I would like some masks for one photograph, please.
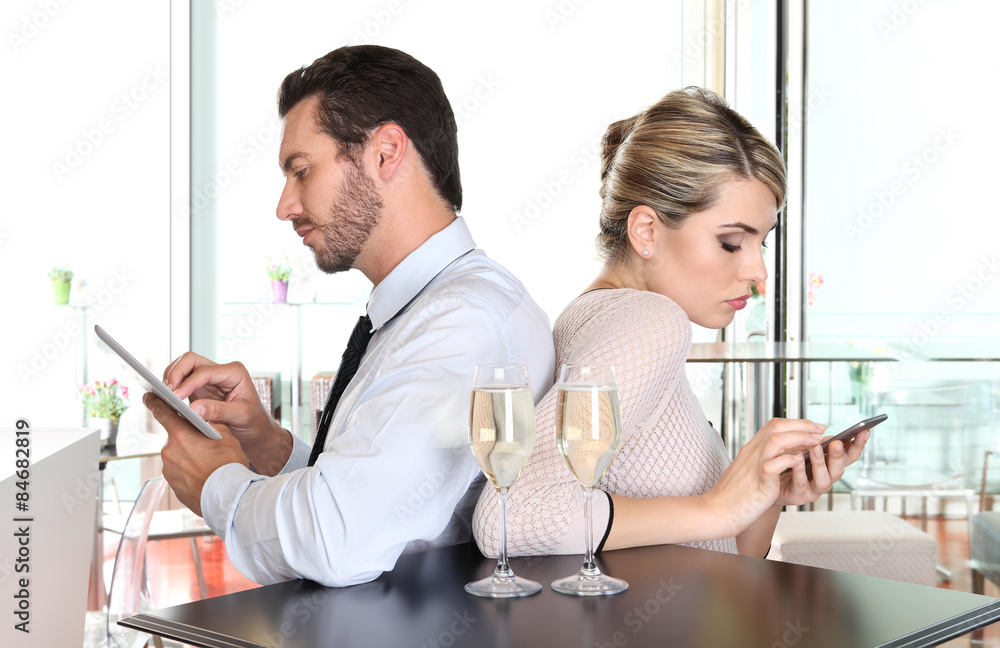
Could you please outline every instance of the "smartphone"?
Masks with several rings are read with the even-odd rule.
[[[122,366],[138,380],[146,390],[152,392],[207,437],[216,440],[222,439],[221,435],[188,405],[169,389],[144,366],[119,344],[99,325],[95,325],[94,329],[96,334],[99,347],[122,364]]]
[[[887,419],[887,414],[880,414],[875,416],[861,421],[851,426],[838,434],[823,441],[821,445],[825,454],[827,453],[830,443],[834,441],[839,441],[846,442],[852,440],[860,432],[865,429],[871,429]],[[811,455],[809,451],[805,451],[804,456],[807,475],[811,477]]]

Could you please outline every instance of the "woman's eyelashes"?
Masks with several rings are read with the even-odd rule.
[[[739,234],[724,236],[718,239],[723,249],[727,252],[734,253],[740,250],[745,237]]]
[[[729,253],[735,253],[742,249],[741,242],[742,244],[742,239],[737,241],[724,239],[720,239],[720,244],[725,251]],[[761,247],[765,249],[767,248],[766,242],[761,241]]]

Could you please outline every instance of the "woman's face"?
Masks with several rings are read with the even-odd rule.
[[[763,242],[776,223],[777,212],[775,196],[765,184],[758,179],[746,180],[739,179],[724,184],[714,207],[690,215],[679,230],[668,228],[658,218],[653,222],[654,238],[648,259],[644,258],[646,288],[670,298],[684,310],[692,322],[707,328],[722,328],[732,322],[736,311],[745,307],[751,295],[750,285],[765,279],[767,274],[763,258]]]

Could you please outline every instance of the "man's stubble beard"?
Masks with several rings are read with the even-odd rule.
[[[317,267],[325,273],[336,273],[346,271],[352,268],[358,256],[381,220],[384,204],[373,181],[356,164],[348,163],[345,167],[346,171],[334,202],[330,207],[328,220],[322,224],[314,224],[314,228],[323,236],[323,246],[314,250]]]

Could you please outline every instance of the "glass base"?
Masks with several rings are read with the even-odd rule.
[[[627,590],[629,585],[626,581],[605,575],[595,568],[591,570],[585,567],[577,573],[571,576],[553,581],[551,586],[554,591],[565,594],[579,596],[599,596],[617,594]]]
[[[524,597],[539,593],[543,589],[540,583],[519,577],[510,572],[505,575],[494,571],[494,574],[478,581],[467,583],[464,588],[467,593],[482,597],[495,598],[505,598]]]

